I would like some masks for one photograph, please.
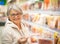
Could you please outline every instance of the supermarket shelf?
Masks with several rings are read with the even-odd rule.
[[[25,22],[30,25],[33,26],[39,27],[43,27],[44,29],[53,33],[56,32],[58,32],[59,36],[60,34],[60,30],[54,29],[49,28],[47,25],[42,26],[44,25],[39,25],[35,23],[28,21],[22,20],[23,23],[25,23]]]
[[[29,14],[36,13],[45,14],[56,15],[60,15],[60,11],[56,11],[48,10],[37,10],[31,11],[33,10],[29,10],[27,11],[22,11],[25,13],[31,13]]]

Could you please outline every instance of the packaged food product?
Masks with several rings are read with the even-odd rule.
[[[53,44],[53,41],[52,40],[40,39],[39,40],[39,44]]]
[[[53,38],[52,35],[52,33],[48,31],[44,31],[44,38]]]
[[[35,14],[33,18],[32,22],[35,22],[39,20],[40,16],[39,14]]]
[[[37,32],[41,34],[42,34],[44,29],[41,27],[37,29]]]
[[[23,15],[23,19],[29,21],[30,19],[30,17],[28,13],[27,13]]]
[[[31,41],[32,43],[36,43],[37,41],[37,39],[35,37],[31,37]]]
[[[57,44],[60,44],[60,38],[59,36]]]
[[[60,30],[60,15],[58,18],[58,24],[57,29]]]
[[[29,9],[31,10],[34,10],[35,8],[34,7],[34,3],[33,3],[29,5]]]
[[[50,3],[50,0],[44,0],[44,6],[45,10],[47,10]]]
[[[58,0],[58,7],[60,11],[60,0]]]
[[[35,9],[39,9],[39,7],[38,2],[35,2],[34,7]]]
[[[58,32],[55,32],[53,36],[54,36],[55,39],[58,35]]]
[[[41,27],[39,27],[33,26],[31,29],[33,33],[39,33],[40,36],[43,36],[44,29]]]
[[[38,2],[39,8],[40,10],[42,7],[42,2]]]
[[[37,30],[36,26],[32,26],[31,29],[32,32],[35,33],[37,32]]]
[[[40,18],[37,22],[38,24],[43,26],[46,25],[46,16],[40,15]]]
[[[42,2],[38,2],[36,1],[34,6],[36,10],[37,9],[41,9],[42,5]]]
[[[57,44],[58,42],[58,38],[55,38],[54,40],[54,44]]]
[[[56,16],[48,16],[47,19],[48,28],[49,27],[53,29],[54,27],[55,29],[57,18],[54,17]]]
[[[22,5],[22,9],[24,10],[28,10],[28,4],[26,3]]]
[[[52,10],[57,10],[58,8],[58,0],[51,0]]]

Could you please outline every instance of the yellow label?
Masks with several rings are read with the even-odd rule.
[[[58,32],[55,32],[53,36],[54,36],[55,39],[58,35]]]

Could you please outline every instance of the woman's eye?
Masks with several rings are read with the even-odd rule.
[[[11,14],[13,16],[18,14]]]
[[[19,13],[16,14],[19,15]]]

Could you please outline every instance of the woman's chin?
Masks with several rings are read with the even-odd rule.
[[[14,23],[16,23],[21,22],[19,20],[15,20]]]

